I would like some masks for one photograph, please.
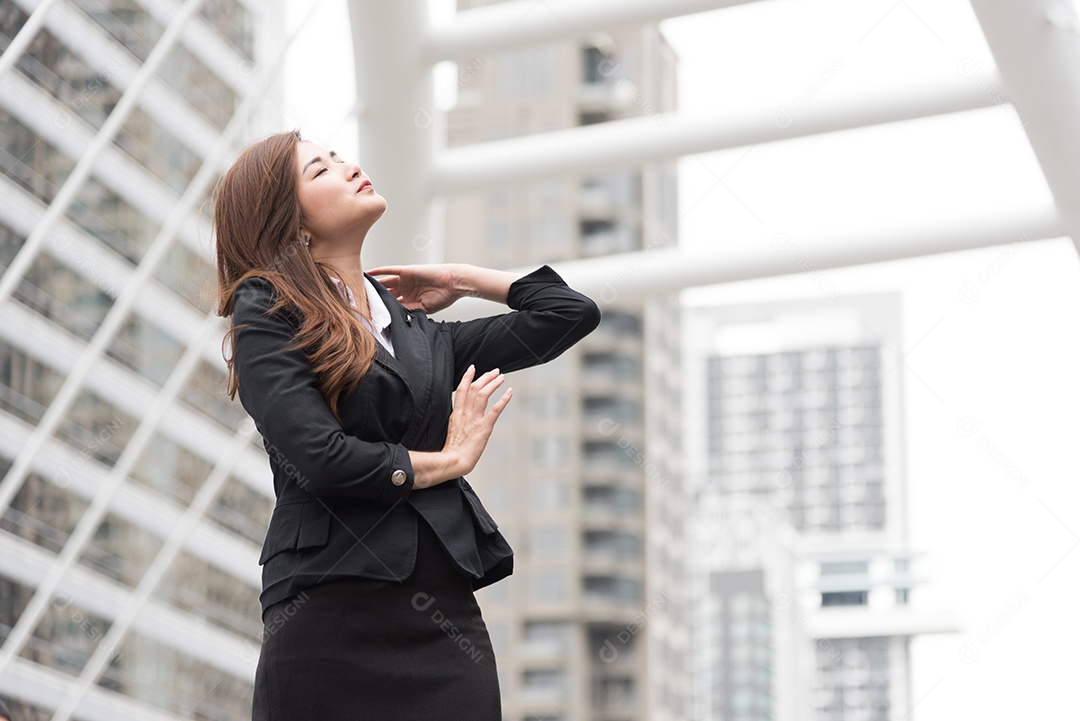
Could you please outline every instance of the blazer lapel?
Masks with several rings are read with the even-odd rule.
[[[432,354],[427,338],[416,316],[409,311],[376,279],[364,273],[374,284],[391,316],[390,337],[394,352],[393,356],[380,343],[376,343],[375,361],[403,379],[413,395],[414,401],[414,412],[409,428],[401,442],[410,448],[425,429],[425,422],[430,416],[433,370]]]

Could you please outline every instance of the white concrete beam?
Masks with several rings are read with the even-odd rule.
[[[822,609],[807,614],[808,621],[807,625],[812,639],[853,638],[876,636],[911,636],[934,633],[957,633],[965,630],[958,615],[952,611],[920,610],[902,607],[881,611],[864,607],[838,607]]]
[[[797,237],[782,233],[760,239],[752,251],[743,250],[748,244],[740,243],[737,249],[719,248],[711,252],[689,251],[676,246],[551,264],[570,286],[588,295],[602,305],[612,305],[627,301],[635,302],[648,295],[674,292],[697,286],[803,273],[812,274],[831,269],[979,248],[1057,238],[1065,235],[1064,225],[1053,207],[1040,211],[1015,212],[978,218],[964,217],[950,222],[938,222],[908,227],[870,228],[856,232],[822,233]],[[473,318],[506,311],[493,303],[467,297],[437,316],[440,320]],[[519,272],[535,271],[535,265],[514,269]],[[827,293],[827,278],[823,278],[823,293]]]
[[[538,3],[533,0],[513,0],[459,12],[452,22],[429,29],[424,55],[429,63],[475,57],[530,45],[570,39],[574,36],[621,26],[632,26],[659,22],[665,19],[749,3],[755,0],[588,0],[548,0]]]
[[[597,173],[700,153],[779,141],[996,106],[1005,102],[999,94],[987,93],[981,85],[961,78],[952,84],[903,90],[883,89],[877,93],[853,95],[842,101],[814,103],[801,110],[797,118],[777,117],[776,105],[706,118],[690,118],[672,114],[643,116],[455,148],[445,151],[436,159],[434,192],[441,195],[559,176]]]
[[[1015,107],[1062,216],[1067,230],[1080,252],[1080,20],[1072,3],[1066,0],[970,0],[996,62],[1005,93]]]

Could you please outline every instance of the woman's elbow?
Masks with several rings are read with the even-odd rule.
[[[586,296],[582,296],[577,324],[582,337],[589,334],[599,326],[602,318],[601,310],[596,302]]]

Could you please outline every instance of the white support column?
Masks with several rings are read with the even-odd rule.
[[[636,117],[450,149],[441,154],[436,163],[434,191],[441,195],[555,176],[599,172],[710,151],[714,151],[995,106],[1004,102],[1003,98],[987,92],[977,84],[958,79],[955,83],[900,93],[893,89],[872,95],[861,94],[840,102],[810,104],[793,120],[776,118],[776,106],[704,118],[688,118],[673,114]]]
[[[434,106],[433,68],[424,55],[424,43],[429,21],[426,0],[396,0],[392,2],[366,2],[350,0],[349,7],[355,58],[357,100],[363,109],[359,115],[359,157],[355,159],[369,176],[376,190],[387,199],[387,210],[371,231],[363,253],[364,267],[372,267],[386,263],[424,263],[435,248],[430,205],[432,194],[432,163],[443,135],[444,113]]]
[[[518,48],[526,45],[557,41],[592,32],[620,26],[634,26],[655,23],[665,19],[754,2],[756,0],[588,0],[547,0],[539,3],[534,0],[512,0],[461,12],[451,23],[430,29],[426,46],[426,56],[429,62],[460,59]]]
[[[970,0],[997,64],[1005,93],[1016,109],[1069,233],[1080,252],[1080,21],[1072,4],[1067,0]]]

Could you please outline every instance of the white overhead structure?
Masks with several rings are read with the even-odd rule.
[[[798,123],[779,128],[773,112],[699,119],[671,115],[623,120],[450,149],[440,147],[442,135],[431,92],[433,64],[575,37],[615,26],[657,21],[681,15],[743,4],[756,0],[596,0],[592,2],[512,0],[463,12],[445,26],[430,28],[425,0],[383,4],[350,0],[361,114],[361,156],[394,205],[375,230],[394,240],[392,249],[372,248],[397,263],[426,262],[439,249],[432,239],[431,203],[449,195],[560,175],[589,173],[688,155],[988,107],[1014,102],[1054,195],[1058,211],[1008,219],[998,227],[983,219],[963,219],[950,231],[911,229],[918,234],[901,237],[890,230],[873,230],[820,256],[815,245],[815,262],[822,267],[834,267],[1069,234],[1080,239],[1080,25],[1069,0],[971,0],[1000,69],[1005,97],[970,82],[927,88],[900,96],[865,97],[840,105],[817,104],[802,111]],[[709,284],[733,277],[725,253],[693,254],[675,250],[663,252],[673,261],[665,267],[651,251],[560,264],[560,271],[584,290],[596,290],[613,281],[624,268],[648,262],[648,269],[620,282],[624,294],[633,295],[695,284]],[[759,258],[746,261],[763,276],[791,270],[764,244]],[[692,282],[685,276],[688,266],[694,269]]]
[[[359,160],[380,194],[388,198],[388,211],[372,230],[376,237],[393,240],[370,244],[363,261],[367,267],[393,262],[420,262],[434,235],[431,213],[433,163],[437,151],[436,140],[442,136],[443,115],[434,105],[433,65],[425,56],[425,39],[428,28],[427,0],[396,0],[392,2],[358,2],[350,0],[350,19],[356,56],[356,85],[359,104]]]
[[[441,153],[435,163],[434,190],[441,195],[494,187],[507,182],[521,182],[574,174],[593,174],[705,152],[729,149],[996,106],[1003,102],[975,84],[959,78],[953,85],[925,88],[917,93],[898,94],[894,89],[849,99],[843,106],[819,107],[815,103],[800,110],[798,123],[776,123],[776,106],[713,117],[692,118],[670,113],[634,117],[449,149]]]
[[[970,0],[998,65],[1004,99],[969,84],[928,88],[902,96],[867,98],[843,105],[807,107],[796,124],[780,127],[771,113],[696,119],[676,115],[619,121],[450,150],[442,147],[443,115],[435,104],[434,64],[587,35],[596,31],[748,3],[756,0],[515,0],[462,13],[445,27],[430,26],[426,0],[350,1],[360,112],[361,159],[394,208],[374,231],[396,241],[386,260],[422,263],[436,250],[433,202],[455,193],[647,162],[991,106],[1007,100],[1015,105],[1055,199],[1054,207],[998,217],[969,219],[943,226],[882,229],[812,238],[762,237],[759,252],[691,254],[675,249],[656,249],[559,264],[569,282],[605,303],[696,285],[817,270],[1068,235],[1080,240],[1080,24],[1068,0]],[[173,397],[206,349],[201,344],[215,322],[208,316],[185,337],[190,346],[167,386],[139,417],[140,432],[90,501],[90,507],[62,553],[34,564],[36,594],[0,649],[0,690],[55,710],[55,721],[67,721],[76,711],[84,718],[150,718],[143,709],[95,686],[111,654],[129,631],[154,618],[153,589],[179,551],[207,546],[199,526],[232,465],[243,467],[251,426],[238,429],[222,447],[214,473],[168,535],[148,575],[111,615],[116,626],[74,683],[18,658],[55,593],[83,576],[74,562],[103,514],[132,495],[122,487],[130,462],[150,432],[159,427]],[[235,118],[211,152],[188,194],[155,211],[163,229],[139,266],[127,276],[115,304],[42,419],[13,457],[15,463],[0,482],[0,512],[7,508],[25,478],[46,455],[40,454],[78,391],[92,387],[91,370],[102,372],[104,351],[171,242],[184,242],[191,206],[228,159],[224,153],[259,94],[253,83]],[[147,61],[123,81],[124,93],[105,124],[71,155],[81,159],[0,280],[0,305],[6,302],[50,235],[65,227],[64,212],[91,174],[122,186],[111,138],[145,93],[155,93],[154,70],[173,44],[201,42],[200,29],[185,26],[195,15],[201,0],[184,0],[167,15],[155,10],[166,29]],[[42,0],[0,59],[0,83],[15,91],[25,85],[15,76],[5,77],[42,27],[54,27],[71,8]],[[38,550],[11,543],[6,564],[13,568]],[[247,677],[254,659],[231,659],[227,673]],[[245,82],[235,72],[226,73],[235,88]],[[189,146],[204,129],[192,128],[186,136]],[[176,626],[161,631],[180,643]],[[140,5],[160,10],[164,4],[140,0]]]
[[[1015,107],[1059,210],[1067,233],[1080,251],[1080,21],[1071,0],[970,0],[998,68],[1005,93]]]
[[[747,244],[705,252],[689,253],[674,247],[603,256],[559,264],[560,275],[571,285],[603,305],[640,300],[645,296],[705,285],[795,274],[814,275],[830,269],[981,248],[1057,238],[1066,234],[1065,225],[1054,206],[1040,210],[967,218],[950,223],[936,222],[794,237],[784,233],[761,237],[756,250],[746,250]],[[464,319],[497,313],[493,303],[465,297],[439,316],[446,319]],[[821,279],[822,290],[828,293],[830,286],[827,277]]]
[[[634,26],[659,22],[665,19],[755,2],[757,0],[587,0],[547,0],[540,4],[532,0],[516,0],[480,7],[461,13],[449,24],[429,29],[424,45],[426,59],[431,63],[443,60],[456,60],[554,41],[620,26]],[[353,2],[354,8],[366,13],[367,4],[359,5]]]

